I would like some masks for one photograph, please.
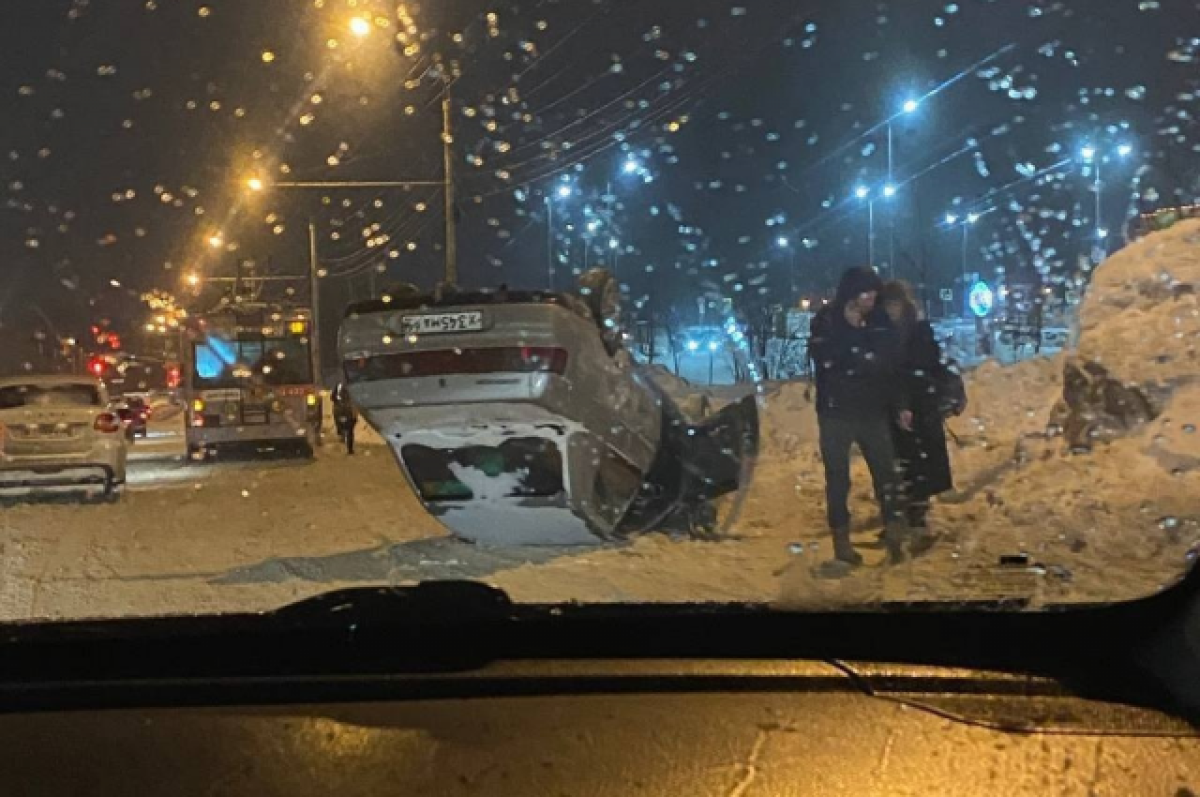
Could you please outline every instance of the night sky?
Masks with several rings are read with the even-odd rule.
[[[972,270],[1063,288],[1087,275],[1080,265],[1096,238],[1092,168],[1080,152],[1091,145],[1103,167],[1101,226],[1119,247],[1129,213],[1195,199],[1200,189],[1200,3],[1195,0],[962,0],[958,2],[553,0],[398,3],[366,0],[5,0],[0,15],[0,174],[0,342],[13,351],[37,328],[67,336],[106,316],[120,328],[139,328],[147,311],[139,296],[155,288],[201,304],[184,289],[184,274],[229,276],[244,257],[275,274],[303,273],[307,220],[318,222],[327,306],[337,308],[377,287],[403,280],[431,287],[442,272],[442,195],[439,188],[251,192],[245,180],[437,180],[441,176],[440,94],[445,74],[453,77],[461,282],[543,286],[547,278],[546,196],[553,203],[560,288],[586,263],[614,262],[632,304],[694,308],[696,296],[729,296],[742,308],[785,300],[793,252],[801,292],[817,296],[839,270],[867,260],[867,206],[853,196],[856,185],[870,188],[876,201],[876,264],[896,250],[895,273],[936,291],[961,270],[961,229],[945,226],[946,213],[980,215],[968,238]],[[892,118],[894,198],[880,196],[887,179],[886,121]],[[370,21],[367,36],[352,35],[350,19]]]

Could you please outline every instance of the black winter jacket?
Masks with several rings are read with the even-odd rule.
[[[882,311],[872,312],[864,327],[853,327],[846,321],[843,312],[826,306],[814,316],[810,329],[809,351],[816,377],[818,414],[830,417],[856,418],[882,415],[890,418],[900,411],[910,409],[910,392],[901,368],[903,356],[902,342],[897,331]]]

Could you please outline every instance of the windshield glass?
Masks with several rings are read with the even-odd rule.
[[[84,384],[64,384],[56,385],[36,384],[0,386],[0,410],[53,405],[60,406],[98,406],[101,402],[100,392],[95,386]]]
[[[211,336],[207,342],[193,344],[193,381],[199,388],[238,387],[252,379],[271,385],[298,385],[312,382],[308,348],[305,342],[297,339],[265,339],[250,341],[229,341]]]
[[[1200,19],[1195,0],[816,0],[576,2],[342,0],[226,2],[7,0],[0,8],[0,263],[0,374],[22,384],[0,389],[0,409],[99,401],[95,388],[39,383],[74,377],[146,403],[121,433],[8,418],[0,438],[0,531],[21,550],[0,568],[0,620],[263,611],[331,590],[449,579],[479,579],[524,602],[747,602],[803,612],[983,607],[1030,612],[1146,598],[1179,583],[1200,553]],[[80,457],[94,457],[106,480],[62,485]]]

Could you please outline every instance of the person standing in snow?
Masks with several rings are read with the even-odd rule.
[[[879,301],[897,332],[900,341],[899,376],[913,419],[908,429],[895,422],[892,427],[892,436],[898,464],[903,476],[907,502],[906,510],[909,527],[926,529],[931,497],[953,489],[953,482],[937,380],[938,375],[944,367],[942,353],[931,325],[921,316],[908,283],[893,280],[883,286]]]
[[[335,388],[332,394],[334,421],[339,436],[346,446],[348,455],[354,455],[355,428],[358,421],[358,414],[352,403],[347,386],[343,383],[339,383]]]
[[[884,283],[871,268],[851,268],[842,275],[834,301],[815,315],[810,328],[810,350],[815,370],[820,447],[825,472],[827,511],[836,560],[852,566],[862,564],[862,557],[851,545],[848,501],[850,488],[850,454],[856,444],[867,461],[885,527],[883,538],[892,562],[905,559],[908,530],[904,515],[902,484],[895,465],[891,428],[894,422],[911,429],[912,413],[898,377],[899,338],[887,315],[876,308],[877,297]]]

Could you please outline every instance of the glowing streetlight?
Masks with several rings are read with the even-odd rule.
[[[626,174],[634,174],[640,170],[640,164],[635,158],[627,158],[622,166],[622,171]]]
[[[975,224],[981,216],[977,213],[972,212],[967,215],[966,219],[968,224]]]
[[[188,285],[192,287],[199,286],[201,280],[198,274],[190,273],[186,276],[185,280]]]
[[[1133,147],[1128,144],[1123,144],[1118,146],[1117,150],[1117,154],[1122,158],[1127,157],[1133,152]]]
[[[856,187],[854,193],[857,199],[865,199],[869,196],[870,192],[869,188],[861,185]]]
[[[913,113],[918,109],[920,104],[918,100],[911,98],[904,102],[902,108],[904,113],[909,114]]]
[[[776,243],[779,248],[783,248],[785,249],[789,247],[790,243],[789,239],[785,236],[780,236],[776,238]]]
[[[610,238],[609,243],[609,249],[616,250],[620,246],[620,242],[615,238]]]
[[[944,220],[947,226],[954,226],[958,221],[958,216],[952,213],[947,213]]]
[[[213,248],[221,248],[224,244],[224,238],[219,234],[212,234],[207,240],[208,245]]]
[[[257,192],[265,191],[266,184],[263,179],[257,177],[253,177],[247,180],[247,185],[250,190]]]
[[[366,36],[371,32],[372,28],[371,23],[367,20],[361,17],[353,17],[349,23],[350,32],[357,37],[361,38]]]
[[[896,195],[897,189],[895,185],[889,183],[884,186],[882,192],[884,197],[890,198]]]
[[[558,197],[565,199],[570,197],[573,193],[573,189],[568,185],[563,184],[559,186],[556,191]]]
[[[1081,148],[1080,154],[1085,161],[1090,161],[1094,159],[1097,153],[1097,151],[1095,147],[1088,145]]]

